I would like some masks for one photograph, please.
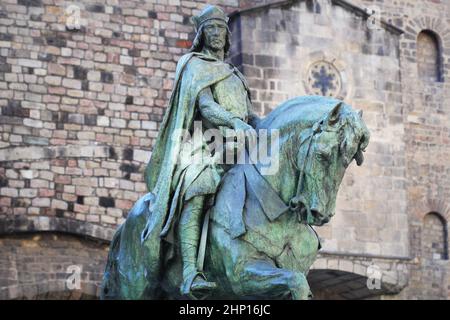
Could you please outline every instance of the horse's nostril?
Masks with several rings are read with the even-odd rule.
[[[330,221],[330,217],[321,213],[319,210],[315,209],[311,209],[311,214],[314,219],[316,224],[318,225],[322,225]]]
[[[311,210],[311,214],[312,214],[314,218],[319,218],[320,216],[320,212],[318,210],[313,209]]]

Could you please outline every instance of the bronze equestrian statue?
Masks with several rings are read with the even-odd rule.
[[[354,158],[359,166],[363,161],[362,153],[368,145],[370,135],[361,114],[339,100],[316,96],[298,97],[283,103],[263,119],[259,119],[252,111],[249,89],[243,76],[234,66],[224,62],[229,46],[228,19],[221,9],[209,5],[199,16],[193,18],[197,34],[190,52],[182,57],[178,63],[172,95],[146,172],[146,182],[150,192],[139,199],[113,238],[102,285],[101,299],[219,298],[228,299],[308,299],[311,295],[306,277],[320,247],[319,240],[311,225],[321,225],[329,221],[334,213],[337,192],[345,171]],[[263,145],[256,132],[261,132],[277,132],[277,151],[278,166],[276,174],[264,174],[265,163],[248,161],[252,153]],[[252,144],[227,140],[212,152],[208,151],[211,143],[204,133],[200,139],[186,138],[186,133],[194,134],[196,122],[201,122],[203,133],[214,128],[225,137],[231,129],[255,137]],[[223,163],[223,155],[230,150],[236,152],[235,164]],[[190,161],[200,154],[202,161]]]

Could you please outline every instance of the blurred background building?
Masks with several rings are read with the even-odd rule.
[[[112,235],[136,200],[147,191],[142,176],[171,92],[177,60],[190,48],[195,33],[189,19],[204,7],[206,1],[164,0],[97,0],[93,1],[29,0],[0,0],[0,299],[94,299],[98,297],[101,278]],[[242,70],[250,85],[255,109],[262,115],[269,113],[281,102],[294,96],[316,94],[337,97],[364,111],[364,118],[372,134],[362,168],[352,164],[344,178],[338,198],[336,214],[328,225],[316,228],[323,241],[323,248],[308,277],[316,299],[448,299],[450,295],[447,222],[450,214],[450,0],[306,0],[267,1],[225,0],[207,2],[219,5],[230,14],[230,25],[233,35],[230,60]]]

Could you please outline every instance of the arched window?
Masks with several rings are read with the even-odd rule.
[[[422,255],[425,259],[442,260],[448,259],[448,245],[447,226],[446,222],[444,218],[438,214],[433,212],[428,214],[424,218],[423,224],[422,241]]]
[[[442,59],[441,48],[439,39],[438,35],[433,32],[428,30],[423,30],[425,31],[420,32],[417,38],[417,61],[419,78],[425,81],[430,82],[442,81]]]

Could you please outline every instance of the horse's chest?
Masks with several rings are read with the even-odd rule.
[[[246,224],[247,233],[242,238],[251,244],[257,250],[267,255],[278,263],[280,267],[304,271],[308,270],[310,266],[314,261],[318,250],[319,242],[316,234],[309,225],[302,224],[298,223],[295,217],[287,214],[270,223],[267,219],[266,223],[250,223]]]

